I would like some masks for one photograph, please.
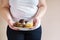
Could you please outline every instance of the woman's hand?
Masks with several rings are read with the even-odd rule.
[[[8,23],[9,27],[14,30],[20,30],[16,27],[12,25],[16,22],[9,20]]]
[[[32,26],[37,26],[39,21],[40,20],[36,17],[34,18],[33,19],[33,23],[34,25]]]

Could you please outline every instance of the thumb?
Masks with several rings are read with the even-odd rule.
[[[33,26],[35,26],[37,22],[37,19],[35,17],[33,20]]]

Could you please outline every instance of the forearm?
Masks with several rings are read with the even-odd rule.
[[[0,8],[0,13],[5,20],[8,21],[12,21],[12,20],[9,9],[7,8]]]
[[[40,6],[37,11],[35,15],[33,16],[40,19],[45,15],[47,8],[47,6]]]

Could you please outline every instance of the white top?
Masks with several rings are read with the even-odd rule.
[[[9,3],[11,7],[10,8],[11,13],[13,17],[14,22],[15,21],[20,21],[18,20],[23,19],[27,20],[33,16],[34,15],[35,15],[38,9],[38,7],[37,6],[39,1],[37,0],[9,0]],[[37,26],[35,26],[37,27],[33,29],[36,29],[40,26],[41,22],[41,20],[39,20],[39,22]]]

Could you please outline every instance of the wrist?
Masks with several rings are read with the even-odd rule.
[[[39,16],[34,16],[33,19],[35,18],[39,19]]]

